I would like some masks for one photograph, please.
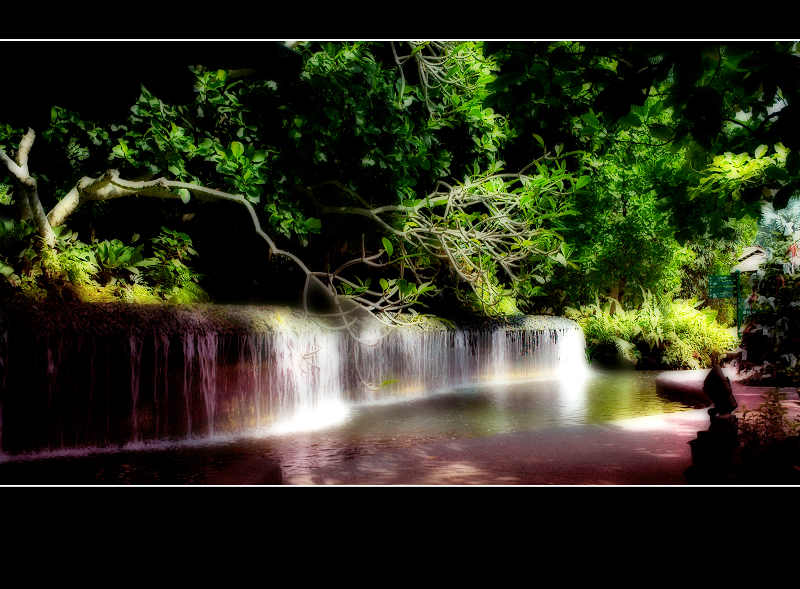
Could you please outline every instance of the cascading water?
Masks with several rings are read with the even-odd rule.
[[[574,376],[585,370],[583,333],[575,323],[561,318],[527,317],[517,325],[492,325],[459,329],[402,327],[358,338],[305,321],[288,310],[215,307],[213,313],[225,320],[207,320],[202,311],[172,311],[173,316],[150,317],[155,311],[121,311],[112,307],[102,311],[112,327],[95,333],[87,328],[86,317],[79,317],[65,328],[51,329],[37,325],[0,332],[0,412],[0,449],[7,455],[82,447],[111,447],[162,440],[202,439],[262,430],[275,432],[321,422],[343,413],[353,403],[397,400],[482,380]]]

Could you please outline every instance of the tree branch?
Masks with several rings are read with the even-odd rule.
[[[2,150],[0,150],[0,158],[15,177],[19,185],[20,211],[23,219],[30,214],[36,223],[39,235],[43,240],[47,247],[53,247],[55,243],[55,235],[46,217],[39,197],[36,179],[30,175],[28,167],[28,158],[35,139],[35,131],[30,127],[21,140],[17,154],[17,161],[15,162]]]
[[[35,137],[35,131],[30,127],[21,140],[19,145],[17,157],[17,162],[20,168],[22,168],[27,175],[28,169],[28,159]]]

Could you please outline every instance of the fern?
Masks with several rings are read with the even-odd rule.
[[[612,300],[602,306],[599,301],[579,309],[568,309],[567,316],[579,322],[583,329],[590,351],[602,346],[613,345],[621,359],[634,363],[638,362],[643,352],[657,354],[663,366],[674,368],[700,368],[710,366],[712,354],[724,352],[735,346],[737,340],[730,330],[715,320],[716,313],[715,309],[701,309],[699,301],[691,300],[660,301],[649,292],[643,292],[643,303],[639,308],[625,309]]]

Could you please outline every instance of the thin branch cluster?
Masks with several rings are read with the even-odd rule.
[[[375,221],[393,238],[383,250],[372,256],[367,256],[362,245],[362,258],[347,262],[326,277],[331,287],[337,286],[363,307],[393,322],[399,321],[399,313],[417,303],[419,294],[435,290],[433,280],[443,267],[448,269],[475,294],[485,311],[491,312],[504,294],[501,279],[512,290],[528,277],[531,264],[548,257],[564,261],[561,251],[561,237],[544,223],[570,213],[563,205],[565,196],[570,188],[562,167],[556,165],[553,172],[540,161],[535,163],[538,175],[510,174],[488,174],[469,179],[456,186],[440,181],[435,191],[411,205],[391,205],[374,208],[344,207],[324,207],[325,212],[362,215]],[[400,279],[381,281],[381,292],[342,276],[342,271],[359,263],[378,269],[392,264],[399,267]],[[404,280],[406,270],[414,277],[414,284]],[[398,255],[392,256],[396,246]]]
[[[399,70],[401,80],[400,101],[402,105],[406,82],[403,66],[411,60],[415,63],[420,84],[427,107],[432,114],[437,110],[431,98],[431,91],[445,88],[465,93],[473,92],[479,87],[480,71],[473,69],[474,64],[484,62],[483,57],[471,52],[461,50],[462,44],[457,42],[410,41],[406,44],[410,50],[409,54],[399,55],[397,43],[391,43],[394,58]]]
[[[185,200],[187,191],[200,200],[220,200],[237,203],[247,209],[255,232],[267,243],[269,254],[288,258],[306,275],[302,301],[305,314],[327,320],[329,326],[346,330],[358,338],[356,326],[366,314],[389,326],[404,323],[421,296],[437,290],[432,281],[442,268],[447,268],[474,292],[486,309],[495,305],[502,292],[497,273],[502,273],[510,286],[525,278],[525,267],[532,258],[557,255],[560,237],[542,224],[545,218],[559,216],[558,201],[567,189],[561,167],[555,166],[556,173],[537,161],[538,175],[486,173],[454,186],[440,181],[436,190],[424,198],[405,205],[389,205],[375,208],[325,207],[328,213],[363,215],[375,221],[391,239],[383,238],[383,249],[368,254],[362,240],[362,255],[329,272],[313,271],[294,253],[279,248],[262,227],[255,209],[246,197],[194,184],[160,178],[144,181],[132,181],[121,178],[117,170],[109,170],[98,178],[84,177],[46,214],[34,215],[45,243],[49,248],[54,246],[53,227],[60,226],[82,203],[135,196]],[[29,189],[24,193],[32,209],[41,208],[35,181],[28,172],[27,158],[35,136],[32,130],[23,137],[16,162],[0,151],[0,157],[22,185]],[[398,267],[400,277],[391,280],[381,279],[379,290],[366,281],[346,275],[346,271],[357,265],[375,269]],[[336,309],[330,313],[314,313],[310,304],[313,290],[325,293]],[[407,272],[413,280],[406,280]]]

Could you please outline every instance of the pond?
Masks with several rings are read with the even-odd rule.
[[[546,379],[473,384],[411,400],[358,404],[338,412],[331,422],[304,423],[300,419],[285,424],[279,434],[272,430],[243,436],[179,443],[163,442],[113,451],[93,452],[85,449],[45,458],[14,460],[0,464],[0,483],[266,483],[287,482],[286,474],[318,468],[335,469],[360,456],[419,448],[427,444],[456,440],[463,441],[534,431],[578,431],[582,428],[638,417],[679,412],[693,408],[689,404],[665,398],[656,393],[655,382],[658,371],[595,371],[582,378],[553,380]]]
[[[482,436],[524,431],[533,429],[602,423],[636,417],[679,411],[692,408],[690,404],[668,399],[656,393],[655,380],[660,371],[595,371],[583,378],[554,380],[547,379],[475,384],[409,401],[383,404],[366,404],[352,408],[345,422],[330,430],[340,435],[353,438],[391,436],[449,437]]]

